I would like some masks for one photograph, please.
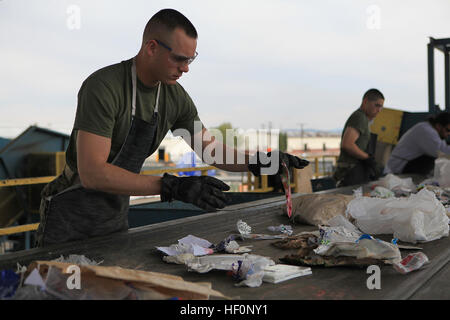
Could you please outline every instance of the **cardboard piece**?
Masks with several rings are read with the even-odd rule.
[[[177,297],[183,299],[207,300],[211,296],[227,299],[229,299],[221,293],[212,289],[210,283],[196,283],[185,281],[181,277],[162,273],[147,271],[129,269],[113,266],[78,265],[81,273],[81,283],[90,282],[84,287],[94,287],[97,281],[104,286],[111,282],[111,289],[119,284],[123,285],[127,285],[140,290],[146,291],[146,296],[157,298],[164,298]],[[41,276],[45,279],[49,269],[54,267],[60,269],[63,274],[71,275],[73,273],[67,269],[75,264],[51,261],[35,261],[29,265],[28,270],[38,269]]]
[[[295,192],[302,193],[311,193],[313,192],[312,188],[311,179],[313,179],[313,165],[309,165],[304,168],[295,170],[297,174],[297,182],[298,186],[295,186]]]

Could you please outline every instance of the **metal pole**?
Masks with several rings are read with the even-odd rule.
[[[450,112],[450,71],[449,56],[449,52],[447,49],[444,53],[445,61],[445,107],[446,105],[445,110],[449,112]]]
[[[434,114],[435,110],[435,89],[434,68],[434,50],[433,41],[434,40],[430,39],[430,43],[427,45],[428,55],[428,82],[429,104],[429,112]]]

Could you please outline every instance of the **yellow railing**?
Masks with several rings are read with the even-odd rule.
[[[247,188],[246,192],[268,192],[273,191],[273,187],[268,186],[268,176],[264,175],[260,177],[255,177],[248,171],[247,178],[247,183],[241,182],[248,187]],[[0,187],[22,186],[27,185],[48,183],[57,177],[55,176],[47,176],[45,177],[25,178],[0,180]],[[201,175],[205,176],[209,170],[217,170],[217,168],[213,166],[205,166],[201,167],[177,168],[170,168],[147,170],[141,171],[141,174],[147,175],[167,173],[178,174],[178,172],[182,172],[201,171]],[[35,223],[33,224],[29,224],[4,228],[0,228],[0,236],[37,230],[39,223]],[[314,164],[314,175],[316,178],[328,174],[325,172],[319,172],[319,158],[321,158],[324,163],[326,157],[335,159],[338,157],[336,156],[325,155],[327,156],[310,157],[306,158]],[[296,169],[294,169],[293,180],[291,183],[292,192],[298,192],[298,175]]]

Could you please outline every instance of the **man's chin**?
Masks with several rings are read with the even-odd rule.
[[[169,79],[161,82],[165,84],[168,85],[173,85],[177,83],[177,79]]]

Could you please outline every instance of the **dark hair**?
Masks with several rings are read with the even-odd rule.
[[[196,30],[192,23],[181,13],[173,9],[162,9],[150,18],[144,30],[143,39],[148,40],[150,33],[159,32],[171,32],[178,27],[184,30],[186,34],[190,37],[197,39],[198,35]]]
[[[450,113],[448,112],[442,112],[438,114],[430,117],[429,116],[428,120],[432,125],[439,124],[445,127],[450,123]]]
[[[373,89],[369,89],[363,96],[363,100],[366,98],[371,101],[381,99],[385,99],[383,95],[379,90],[372,88]]]

